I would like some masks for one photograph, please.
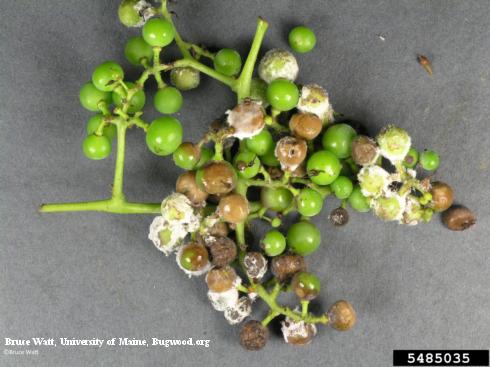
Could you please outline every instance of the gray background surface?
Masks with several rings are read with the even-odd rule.
[[[263,49],[286,46],[287,31],[294,25],[306,23],[316,31],[319,43],[314,52],[298,57],[301,68],[299,82],[316,82],[328,88],[335,109],[366,124],[372,133],[393,121],[412,133],[415,148],[432,148],[443,156],[437,177],[455,187],[457,201],[473,208],[479,217],[478,227],[461,234],[447,231],[437,218],[428,225],[409,227],[383,223],[371,215],[352,214],[350,225],[335,230],[325,218],[337,202],[328,199],[323,214],[315,220],[323,232],[323,247],[306,262],[323,279],[324,289],[315,309],[325,308],[339,298],[351,300],[358,312],[358,326],[346,334],[323,327],[310,347],[288,348],[277,334],[260,353],[246,353],[237,343],[238,328],[229,327],[221,315],[209,306],[202,278],[188,280],[171,258],[165,258],[147,239],[147,230],[153,216],[121,216],[105,214],[39,214],[36,207],[43,202],[104,198],[110,190],[114,158],[92,163],[80,152],[88,113],[78,104],[78,91],[98,63],[108,59],[119,60],[133,79],[138,74],[123,58],[124,42],[138,31],[126,29],[117,22],[117,1],[0,1],[0,35],[0,165],[0,338],[24,338],[37,337],[143,337],[211,339],[211,348],[70,348],[40,348],[40,356],[0,356],[0,366],[175,365],[269,365],[391,366],[393,349],[424,348],[489,348],[490,334],[489,206],[490,134],[490,4],[486,1],[182,1],[173,7],[178,14],[178,27],[185,38],[216,47],[233,46],[245,55],[259,14],[271,22]],[[159,201],[171,191],[179,171],[170,161],[150,154],[140,131],[131,131],[127,142],[126,191],[130,200]],[[222,86],[206,78],[200,89],[185,94],[185,105],[180,115],[187,140],[197,140],[212,120],[234,104],[233,95]],[[431,79],[416,62],[417,53],[424,53],[433,61],[434,75]],[[148,98],[146,120],[156,116]],[[257,317],[263,316],[264,307],[257,307]]]

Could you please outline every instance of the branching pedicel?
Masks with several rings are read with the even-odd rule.
[[[434,212],[444,211],[444,221],[450,229],[463,230],[476,223],[474,215],[465,207],[452,207],[453,191],[448,184],[417,179],[415,168],[418,163],[426,171],[434,171],[439,164],[439,156],[431,151],[418,152],[411,147],[411,138],[405,130],[389,125],[374,138],[362,135],[347,123],[334,123],[334,113],[325,90],[316,84],[298,86],[294,83],[299,71],[297,60],[289,51],[274,49],[267,52],[258,65],[259,78],[252,78],[256,61],[268,24],[260,17],[248,56],[242,67],[240,54],[231,49],[223,49],[216,53],[183,40],[177,32],[165,0],[157,9],[145,1],[124,0],[119,7],[120,20],[127,26],[143,26],[142,36],[129,39],[124,54],[132,64],[144,67],[141,76],[134,82],[125,81],[123,69],[116,63],[109,61],[97,66],[90,81],[80,91],[80,102],[88,110],[98,113],[89,119],[83,150],[89,159],[103,159],[111,153],[111,139],[117,138],[117,157],[111,198],[99,201],[41,205],[41,212],[100,211],[119,213],[158,213],[150,227],[149,239],[166,255],[175,253],[179,267],[190,276],[206,275],[209,299],[216,310],[221,311],[230,324],[238,324],[251,314],[252,303],[259,297],[269,306],[270,311],[261,322],[253,320],[245,323],[240,333],[241,345],[250,350],[262,349],[268,338],[267,324],[280,315],[285,342],[297,345],[307,344],[316,334],[316,324],[328,324],[338,330],[349,330],[356,322],[355,311],[347,301],[338,301],[324,314],[312,315],[308,303],[319,295],[321,281],[306,269],[304,257],[314,252],[320,245],[320,232],[309,219],[320,213],[326,197],[333,194],[342,204],[329,215],[335,225],[344,225],[348,220],[347,203],[358,212],[371,211],[381,219],[412,225],[430,220]],[[166,115],[179,111],[183,103],[181,91],[198,87],[201,72],[228,86],[237,96],[237,103],[198,143],[182,142],[182,127],[177,119],[167,116],[159,118],[148,124],[141,118],[145,102],[144,86],[151,76],[159,86],[154,101],[155,109]],[[176,190],[159,204],[127,202],[123,192],[123,177],[126,129],[140,127],[146,134],[146,143],[152,152],[161,156],[173,155],[174,163],[187,171],[177,179]],[[260,249],[253,250],[245,239],[246,226],[256,219],[264,220],[274,228],[281,228],[283,216],[293,211],[300,213],[300,220],[288,228],[286,236],[278,229],[270,230],[262,240]],[[295,27],[289,35],[289,44],[298,53],[309,52],[317,41],[311,30],[305,27]],[[167,63],[160,62],[162,49],[175,41],[182,55],[181,59]],[[300,308],[292,309],[280,305],[277,300],[279,293],[293,291],[300,299]],[[260,188],[260,201],[249,203],[249,188]],[[165,83],[162,74],[169,72],[173,87]],[[209,59],[214,67],[207,66],[201,59]]]

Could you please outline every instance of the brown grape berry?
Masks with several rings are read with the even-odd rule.
[[[219,268],[214,268],[209,271],[206,276],[206,282],[210,291],[220,293],[230,290],[232,288],[237,277],[235,270],[229,266]]]
[[[351,146],[352,157],[355,163],[359,165],[367,165],[374,164],[379,155],[379,149],[375,141],[369,137],[362,135],[360,135],[354,139]]]
[[[196,176],[196,180],[207,193],[219,195],[220,194],[226,194],[232,191],[236,187],[237,179],[237,175],[232,166],[228,162],[222,161],[215,161],[208,164],[204,167],[198,170]]]
[[[240,223],[246,220],[249,214],[249,203],[245,196],[238,194],[234,193],[229,195],[222,198],[219,203],[218,210],[219,214],[226,222],[233,223]]]
[[[320,133],[323,127],[322,123],[320,119],[317,115],[310,113],[295,113],[291,118],[289,122],[289,127],[293,134],[298,137],[307,140],[312,140],[316,138]]]
[[[306,264],[303,257],[299,255],[293,254],[286,254],[276,257],[274,257],[272,261],[271,270],[274,276],[280,281],[284,281],[293,276],[297,273],[301,271],[306,271]]]
[[[349,215],[347,210],[341,207],[334,209],[330,213],[329,217],[330,221],[336,226],[343,226],[348,223],[349,219]]]
[[[236,258],[237,254],[237,250],[235,242],[231,239],[227,237],[213,237],[208,239],[206,243],[209,249],[210,254],[212,259],[212,264],[216,266],[223,267],[227,265],[232,262]]]
[[[345,331],[351,329],[355,325],[356,321],[356,314],[354,309],[350,303],[343,300],[339,300],[332,305],[328,311],[327,314],[329,318],[329,324],[335,329],[341,331]]]
[[[275,150],[275,155],[279,161],[283,170],[293,171],[303,162],[306,157],[307,153],[307,145],[305,140],[289,136],[282,138],[277,142]]]
[[[189,171],[180,175],[176,182],[176,191],[185,195],[195,206],[201,205],[204,203],[208,196],[206,192],[200,189],[196,182],[196,175],[195,171]]]
[[[193,272],[202,270],[208,265],[209,261],[208,251],[207,251],[206,247],[196,242],[191,242],[184,246],[180,255],[179,262],[182,267],[186,270]]]
[[[264,326],[257,320],[249,320],[244,324],[242,329],[240,333],[240,344],[246,349],[252,351],[256,351],[261,349],[265,346],[267,342],[269,337],[269,333],[268,329]]]
[[[260,280],[265,274],[267,270],[267,261],[263,255],[259,252],[247,252],[243,259],[243,266],[248,276],[253,279]]]
[[[442,215],[442,219],[447,228],[451,230],[458,231],[462,231],[472,227],[476,224],[476,217],[472,211],[467,208],[463,206],[454,206],[446,210]]]
[[[439,212],[447,210],[453,203],[454,197],[452,188],[444,182],[433,182],[431,190],[433,207],[434,211]]]
[[[240,139],[249,138],[258,134],[265,127],[264,111],[260,103],[250,100],[245,100],[228,112],[227,122],[234,130],[234,136]]]

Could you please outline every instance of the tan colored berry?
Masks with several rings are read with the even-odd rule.
[[[284,281],[293,276],[297,273],[301,271],[306,271],[306,264],[303,257],[299,255],[293,254],[286,254],[276,257],[274,257],[272,261],[271,270],[274,276],[280,281]]]
[[[176,191],[184,195],[191,201],[193,205],[202,205],[208,197],[208,194],[200,189],[196,182],[196,176],[195,171],[189,171],[180,175],[176,182]]]
[[[228,162],[220,161],[216,161],[210,163],[198,171],[196,178],[197,182],[200,183],[204,190],[208,193],[217,195],[226,194],[232,191],[236,187],[237,179],[237,175],[233,168]]]
[[[353,140],[351,147],[352,157],[355,163],[359,165],[367,165],[374,164],[377,159],[379,155],[379,148],[374,140],[364,135],[360,135]]]
[[[211,237],[207,239],[206,244],[208,246],[211,256],[212,260],[212,264],[219,267],[223,267],[234,261],[237,255],[237,250],[235,242],[231,239],[227,237]]]
[[[308,148],[305,140],[289,136],[280,139],[277,143],[275,150],[275,155],[279,161],[283,169],[289,171],[293,171],[305,160],[307,153]]]
[[[472,227],[476,224],[476,217],[474,213],[466,207],[462,206],[454,206],[446,210],[442,215],[442,219],[447,228],[451,230],[458,231],[462,231],[468,229]]]
[[[293,134],[298,137],[307,140],[312,140],[316,138],[320,133],[322,129],[323,125],[319,117],[312,113],[295,113],[291,118],[289,122],[289,127]]]
[[[249,203],[245,196],[238,194],[234,193],[221,198],[219,203],[218,210],[219,214],[226,222],[233,223],[240,223],[246,220],[249,214]]]
[[[329,318],[329,324],[337,330],[341,331],[345,331],[351,329],[355,324],[357,319],[355,310],[349,302],[343,300],[339,300],[332,305],[329,310],[327,314]]]
[[[434,211],[439,212],[447,210],[453,203],[454,199],[453,191],[450,186],[443,182],[433,182],[430,192],[432,195],[432,202]]]
[[[207,274],[205,279],[207,284],[210,291],[220,293],[225,292],[231,289],[234,285],[237,275],[234,269],[229,266],[224,267],[211,269]]]

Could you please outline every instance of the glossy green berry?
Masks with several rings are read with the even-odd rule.
[[[124,74],[123,70],[120,65],[112,61],[107,61],[97,66],[92,75],[92,81],[94,86],[101,91],[108,92],[113,91],[116,86],[116,82],[124,79]]]
[[[91,117],[88,122],[86,127],[87,135],[91,135],[96,133],[96,131],[100,125],[103,121],[104,117],[102,114],[96,114]],[[117,133],[117,129],[115,125],[113,124],[107,124],[103,129],[103,135],[105,136],[111,141],[114,139]]]
[[[275,154],[275,150],[273,146],[265,153],[265,154],[260,156],[260,159],[263,164],[270,167],[276,167],[280,166],[280,163]]]
[[[200,158],[195,168],[197,169],[202,167],[207,163],[212,160],[213,156],[214,156],[214,152],[210,149],[206,147],[201,147]]]
[[[213,61],[215,70],[223,74],[228,76],[232,76],[237,75],[240,71],[242,64],[241,58],[240,54],[236,51],[228,48],[224,48],[219,51],[215,56]]]
[[[200,149],[198,145],[187,142],[183,142],[185,143],[180,144],[178,148],[173,152],[173,159],[175,164],[179,167],[186,170],[191,170],[195,168],[200,159]]]
[[[272,107],[280,111],[288,111],[296,107],[299,97],[299,92],[298,88],[295,83],[285,79],[276,79],[271,82],[268,86],[266,91],[267,99]]]
[[[172,117],[166,116],[157,119],[152,122],[146,133],[146,142],[149,149],[156,155],[165,156],[173,153],[179,146],[182,142],[183,130],[180,122]]]
[[[297,209],[300,214],[304,216],[309,217],[319,214],[322,209],[323,205],[323,197],[316,191],[310,188],[303,188],[299,194],[296,199],[297,201]]]
[[[339,176],[335,181],[330,184],[330,187],[335,195],[338,199],[346,199],[350,196],[352,192],[354,187],[352,181],[347,177],[343,176]]]
[[[267,255],[272,257],[277,256],[283,253],[286,247],[286,238],[282,233],[277,230],[272,230],[267,232],[262,241],[261,245]]]
[[[175,34],[174,29],[171,23],[165,19],[159,18],[153,18],[146,22],[142,30],[142,34],[144,41],[151,46],[164,47],[168,45],[173,41]]]
[[[80,91],[79,98],[81,105],[86,109],[94,112],[99,111],[98,104],[101,102],[105,102],[107,106],[112,102],[111,93],[101,91],[94,86],[92,82],[87,82],[89,83],[84,84]]]
[[[293,195],[288,189],[284,188],[275,188],[263,187],[261,191],[261,200],[263,207],[267,208],[273,211],[281,212],[290,207],[293,199]]]
[[[181,93],[176,87],[167,86],[163,88],[158,90],[154,97],[154,105],[156,110],[163,114],[173,114],[179,111],[183,104],[183,98]]]
[[[273,228],[277,228],[282,224],[282,220],[280,218],[276,217],[271,220],[271,227]]]
[[[351,148],[352,142],[357,135],[356,131],[349,125],[341,123],[342,124],[336,124],[328,128],[324,134],[322,140],[322,144],[325,149],[335,154],[339,158],[348,158],[351,154]]]
[[[144,92],[141,88],[135,93],[133,95],[129,107],[127,111],[132,114],[141,110],[144,106],[146,101],[146,97]],[[115,105],[119,107],[123,106],[123,97],[119,93],[113,92],[112,95],[112,99]],[[131,82],[125,82],[126,86],[130,89],[135,87],[135,84]],[[127,92],[122,92],[125,93]]]
[[[316,43],[316,37],[314,33],[310,28],[303,26],[297,26],[290,31],[288,38],[289,44],[292,49],[296,52],[301,53],[305,53],[311,51],[315,47]]]
[[[410,148],[403,162],[403,165],[408,168],[414,168],[418,162],[419,158],[419,154],[418,151],[413,148]]]
[[[251,178],[257,175],[260,169],[260,161],[256,154],[252,152],[244,150],[246,151],[239,152],[234,158],[234,165],[238,173],[238,175],[244,178]]]
[[[423,169],[427,170],[428,171],[433,171],[437,169],[440,163],[440,158],[438,154],[434,151],[428,150],[426,150],[420,154],[419,162]]]
[[[317,250],[321,242],[321,236],[320,232],[317,227],[313,224],[309,222],[305,221],[301,221],[292,225],[288,231],[287,236],[287,243],[290,249],[294,252],[302,256],[305,256],[310,254]]]
[[[298,272],[293,278],[291,284],[292,288],[295,293],[301,300],[305,300],[310,301],[316,298],[319,294],[321,286],[320,279],[315,275],[311,273],[307,272]]]
[[[272,136],[268,129],[264,128],[260,133],[252,137],[245,140],[247,149],[256,154],[260,156],[265,154],[271,149],[273,149],[274,143]]]
[[[105,158],[110,155],[112,148],[111,143],[107,137],[103,135],[101,136],[93,135],[89,135],[84,139],[82,147],[84,153],[87,158],[94,160],[100,160]]]
[[[368,212],[370,209],[370,207],[368,199],[362,194],[361,189],[360,187],[356,185],[352,191],[348,199],[348,202],[353,209],[359,212]]]
[[[153,51],[151,46],[145,42],[142,37],[131,37],[126,44],[124,51],[125,56],[130,63],[137,66],[142,64],[143,60],[150,61],[153,57]]]
[[[189,90],[194,89],[199,86],[200,82],[200,75],[199,71],[189,67],[179,67],[171,70],[170,74],[170,78],[172,85],[173,85],[180,90],[185,91]]]
[[[329,151],[322,150],[313,154],[308,160],[306,168],[307,168],[307,172],[310,177],[311,181],[319,185],[329,185],[339,176],[342,166],[338,158],[334,154]]]

